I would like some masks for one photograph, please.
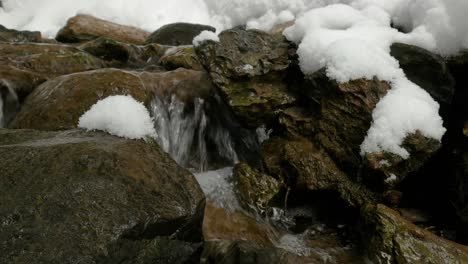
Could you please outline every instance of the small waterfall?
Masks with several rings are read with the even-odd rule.
[[[0,82],[0,128],[6,127],[11,120],[15,117],[19,110],[20,106],[19,99],[15,91],[7,81],[1,79]]]
[[[168,98],[154,97],[150,107],[154,120],[155,128],[157,132],[157,141],[162,148],[168,153],[182,166],[195,169],[199,171],[204,171],[211,168],[216,168],[223,167],[235,164],[239,159],[239,152],[251,152],[258,148],[258,143],[254,132],[251,133],[246,131],[236,124],[226,111],[222,110],[223,106],[221,102],[216,100],[215,97],[209,99],[195,98],[189,102],[182,102],[175,94]]]

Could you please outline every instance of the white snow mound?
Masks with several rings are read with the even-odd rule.
[[[153,121],[148,111],[144,105],[130,96],[117,95],[115,96],[110,96],[97,102],[85,113],[80,117],[78,127],[88,130],[101,130],[113,135],[130,139],[141,139],[148,136],[155,137],[156,133],[154,128]]]
[[[209,40],[213,41],[218,42],[220,41],[218,35],[212,31],[204,30],[197,36],[193,39],[193,45],[196,46],[200,45],[201,44],[205,41]]]

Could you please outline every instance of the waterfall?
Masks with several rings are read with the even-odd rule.
[[[238,125],[233,120],[223,108],[223,104],[219,101],[213,98],[208,99],[194,98],[189,102],[183,102],[175,95],[165,98],[155,96],[151,102],[150,109],[154,120],[154,124],[157,134],[156,140],[163,150],[170,154],[180,165],[200,171],[232,165],[239,161],[239,152],[251,152],[258,148],[258,143],[254,132],[247,132]]]

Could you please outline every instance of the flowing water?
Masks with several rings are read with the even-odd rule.
[[[0,128],[3,128],[5,126],[4,123],[3,107],[3,100],[1,94],[0,95]]]

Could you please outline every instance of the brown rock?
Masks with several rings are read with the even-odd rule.
[[[69,19],[66,24],[57,34],[56,39],[61,42],[72,43],[88,41],[100,37],[104,37],[118,41],[140,45],[144,44],[150,33],[134,27],[121,25],[100,19],[87,15],[78,15]]]
[[[183,47],[173,47],[167,50],[166,54],[161,58],[160,63],[162,65],[168,70],[173,70],[181,67],[183,68],[197,70],[204,70],[203,66],[200,63],[196,55],[193,47],[187,47],[181,46]]]

